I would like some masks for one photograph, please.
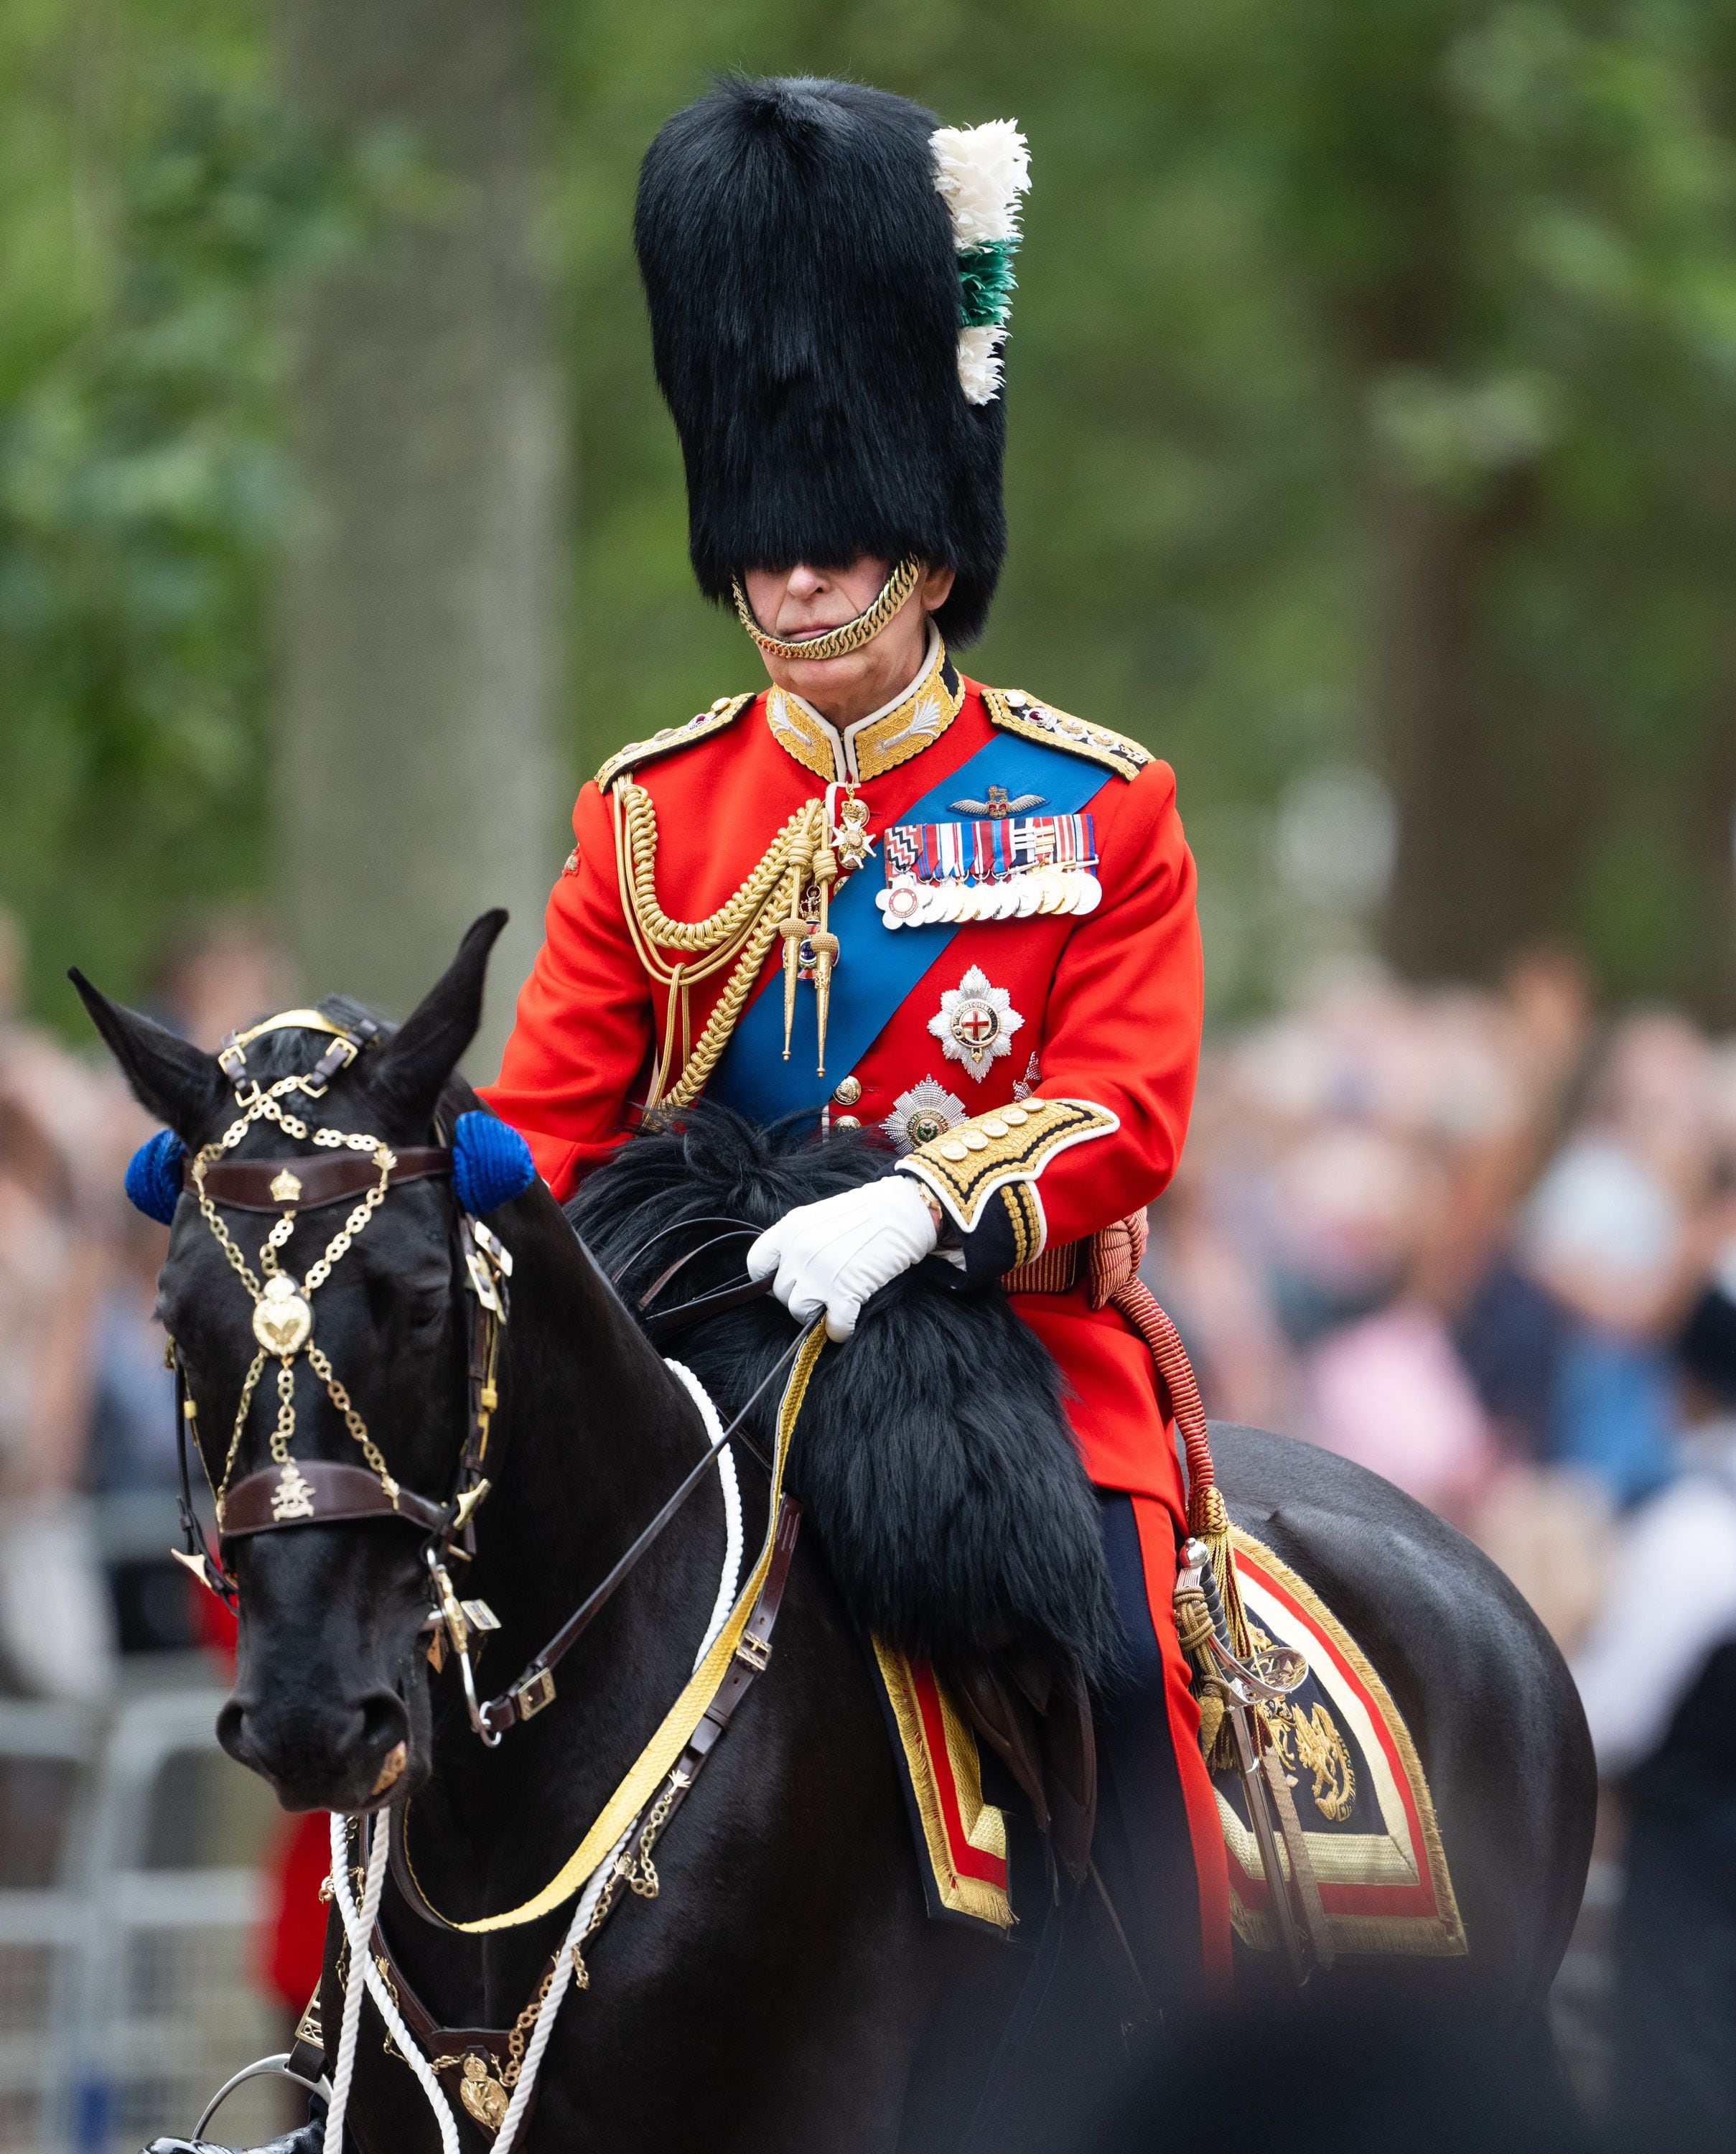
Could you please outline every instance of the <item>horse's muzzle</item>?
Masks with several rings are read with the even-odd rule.
[[[394,1691],[381,1687],[352,1699],[267,1704],[237,1692],[227,1701],[217,1717],[217,1737],[227,1753],[269,1781],[283,1808],[292,1811],[327,1809],[359,1812],[385,1799],[401,1786],[410,1753],[410,1718],[404,1702]]]

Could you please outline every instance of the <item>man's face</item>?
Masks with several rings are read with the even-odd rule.
[[[898,614],[864,647],[840,657],[818,662],[763,654],[772,680],[809,701],[835,722],[847,725],[896,697],[917,673],[925,652],[928,615],[942,604],[952,588],[953,571],[947,567],[928,570]],[[741,579],[753,615],[764,630],[784,641],[812,640],[850,621],[873,604],[890,573],[891,563],[864,555],[846,568],[820,568],[801,563],[785,569],[748,569]]]

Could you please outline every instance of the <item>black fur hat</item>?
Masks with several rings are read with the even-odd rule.
[[[865,554],[894,562],[909,554],[956,569],[955,587],[937,618],[949,642],[968,644],[983,627],[1006,547],[1001,483],[1005,413],[994,361],[987,399],[973,402],[960,383],[960,328],[974,319],[948,203],[937,190],[933,115],[885,91],[823,79],[732,79],[665,124],[643,161],[634,234],[649,304],[656,373],[682,441],[688,490],[691,557],[702,590],[716,601],[728,598],[732,579],[748,567],[843,566]],[[1023,186],[1023,138],[998,122],[1016,145]]]

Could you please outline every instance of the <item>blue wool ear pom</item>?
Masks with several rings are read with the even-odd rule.
[[[475,1217],[483,1217],[523,1192],[536,1178],[536,1170],[528,1143],[518,1131],[490,1113],[470,1110],[457,1118],[452,1141],[452,1183],[462,1209]]]
[[[171,1224],[181,1187],[185,1149],[181,1139],[171,1131],[163,1129],[139,1147],[130,1160],[125,1176],[125,1190],[129,1199],[143,1213],[165,1225]]]

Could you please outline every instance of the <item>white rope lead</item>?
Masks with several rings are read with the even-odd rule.
[[[341,1813],[331,1817],[331,1875],[334,1898],[349,1943],[350,1979],[345,1992],[344,2024],[324,2142],[329,2154],[342,2154],[344,2119],[355,2053],[363,1986],[371,1996],[391,2039],[415,2074],[434,2113],[444,2154],[461,2154],[457,2126],[444,2093],[421,2049],[408,2032],[397,2004],[374,1961],[371,1943],[383,1883],[389,1835],[382,1819],[375,1830],[360,1911],[356,1908],[350,1885],[347,1821]],[[355,1981],[357,1968],[364,1971],[365,1985]]]
[[[334,1896],[350,1946],[350,1980],[346,1990],[338,2062],[326,2129],[327,2154],[342,2154],[342,2131],[357,2040],[361,1987],[354,1978],[358,1965],[394,2043],[416,2075],[434,2112],[444,2154],[460,2154],[457,2122],[437,2078],[408,2029],[374,1961],[370,1948],[385,1873],[389,1835],[383,1828],[375,1832],[361,1907],[358,1912],[350,1890],[346,1820],[336,1812],[331,1817],[331,1872]],[[509,2154],[531,2100],[542,2060],[571,1979],[579,1948],[615,1865],[638,1829],[636,1818],[586,1881],[559,1954],[492,2154]],[[726,1549],[717,1595],[692,1666],[699,1667],[736,1603],[743,1546],[742,1502],[733,1450],[726,1447],[718,1456],[719,1483],[725,1511]],[[715,1446],[723,1433],[715,1403],[698,1378],[682,1364],[671,1360],[666,1365],[693,1400],[704,1423],[707,1443]]]

